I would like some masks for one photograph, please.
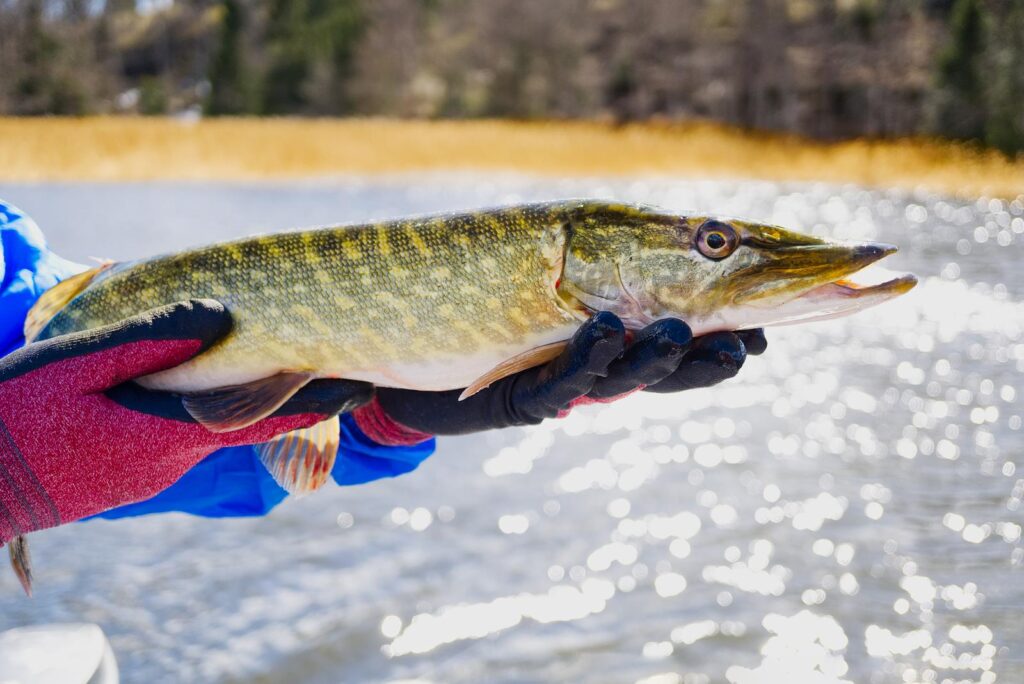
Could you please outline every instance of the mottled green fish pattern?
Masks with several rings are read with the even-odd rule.
[[[908,276],[867,289],[840,279],[895,250],[881,245],[844,245],[753,222],[674,214],[650,207],[588,200],[568,200],[358,225],[321,228],[253,237],[101,269],[46,323],[38,336],[44,338],[115,322],[159,305],[191,298],[211,298],[226,305],[236,326],[227,338],[191,362],[143,380],[150,387],[187,393],[249,382],[284,372],[307,372],[313,377],[345,377],[390,386],[437,390],[465,387],[503,362],[564,341],[595,310],[611,310],[634,329],[666,315],[686,319],[697,333],[842,315],[906,291],[913,284]]]

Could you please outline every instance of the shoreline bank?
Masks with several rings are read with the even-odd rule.
[[[1024,191],[1024,160],[1010,161],[997,153],[955,143],[921,139],[848,141],[827,143],[788,136],[743,131],[709,123],[642,123],[620,126],[590,121],[522,122],[490,120],[436,121],[379,119],[207,119],[191,122],[164,118],[98,117],[26,119],[0,117],[0,181],[250,180],[311,178],[351,174],[386,174],[440,170],[510,171],[553,176],[611,176],[653,174],[705,178],[753,178],[783,181],[819,181],[881,187],[924,188],[961,196],[1015,197]]]

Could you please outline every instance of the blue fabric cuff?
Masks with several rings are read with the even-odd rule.
[[[24,345],[22,330],[26,313],[43,292],[69,276],[84,271],[86,267],[60,258],[49,250],[42,233],[34,221],[15,207],[0,200],[0,357]]]
[[[331,474],[337,483],[344,486],[360,484],[383,478],[394,477],[413,471],[435,451],[437,441],[433,438],[418,445],[406,446],[383,446],[373,441],[360,430],[350,414],[343,414],[341,418],[341,452]]]

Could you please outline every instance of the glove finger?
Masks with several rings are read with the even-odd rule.
[[[26,358],[15,361],[18,374],[53,364],[54,376],[81,392],[99,391],[134,378],[176,366],[200,353],[228,333],[231,328],[231,316],[221,304],[212,300],[193,300],[180,302],[151,310],[102,328],[61,336],[25,347],[20,353]]]
[[[713,386],[736,375],[745,361],[746,351],[742,341],[735,333],[721,332],[707,335],[696,339],[681,361],[677,370],[659,383],[646,388],[647,391],[662,393]]]
[[[767,341],[763,329],[759,328],[757,329],[738,331],[735,333],[743,343],[748,355],[761,355],[767,349]]]
[[[590,391],[597,377],[605,375],[609,364],[623,352],[625,341],[625,328],[618,317],[608,312],[599,312],[580,327],[560,356],[539,369],[528,391],[550,406],[561,407]]]
[[[310,382],[300,390],[272,415],[276,417],[295,415],[305,413],[314,413],[328,417],[349,412],[371,401],[374,395],[374,385],[365,382],[343,379],[321,379]]]
[[[691,330],[687,324],[677,319],[663,319],[648,326],[639,332],[634,341],[621,355],[608,366],[607,376],[597,378],[588,396],[597,399],[606,399],[630,392],[639,387],[656,384],[673,373],[677,369],[692,338]]]
[[[306,414],[317,416],[321,419],[350,411],[370,401],[375,390],[371,384],[358,381],[338,379],[312,380],[272,414],[271,419]],[[127,409],[175,421],[195,423],[195,419],[185,410],[180,394],[145,389],[135,383],[128,382],[114,387],[105,393],[108,398]]]

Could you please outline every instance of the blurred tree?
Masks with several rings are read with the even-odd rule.
[[[61,72],[62,44],[48,29],[44,22],[44,3],[40,0],[28,0],[21,4],[21,68],[14,80],[14,92],[17,99],[15,113],[26,115],[57,114],[80,114],[84,112],[84,102],[74,83],[69,83]]]
[[[937,108],[935,125],[939,133],[950,137],[969,140],[982,140],[985,132],[985,121],[983,79],[985,44],[985,15],[980,0],[956,0],[951,13],[951,35],[949,43],[939,56],[938,67],[938,87],[936,92]]]
[[[364,29],[364,16],[358,0],[271,0],[266,38],[269,63],[264,79],[263,96],[263,110],[267,113],[343,114],[349,111],[346,85],[350,75],[355,46]]]
[[[1000,16],[989,44],[992,55],[992,66],[987,97],[988,116],[985,126],[985,142],[1011,156],[1024,150],[1024,5],[1018,0],[1008,0],[1001,9]]]
[[[611,78],[607,85],[605,99],[606,105],[611,111],[616,121],[620,123],[628,122],[633,116],[630,110],[630,104],[636,93],[638,84],[632,64],[626,59],[622,59],[613,69]]]
[[[168,98],[167,89],[162,78],[153,76],[147,76],[140,81],[138,108],[140,113],[144,115],[159,115],[166,114],[168,110]]]
[[[220,27],[219,43],[210,68],[209,77],[209,93],[205,107],[206,112],[211,115],[245,114],[253,112],[256,103],[253,96],[251,80],[245,66],[242,45],[242,37],[245,26],[245,9],[238,0],[224,0],[221,6],[222,12]]]
[[[927,132],[980,141],[1011,153],[1024,147],[1024,0],[539,0],[176,0],[137,11],[135,0],[0,0],[0,114],[78,113],[88,111],[179,112],[201,104],[208,114],[342,115],[355,113],[431,117],[596,117],[617,120],[706,118],[746,127],[794,132],[818,137],[895,136]]]
[[[266,46],[268,65],[263,80],[262,95],[263,99],[262,112],[270,114],[280,114],[300,110],[306,103],[302,88],[310,70],[309,49],[304,40],[306,0],[270,0],[266,34]]]

